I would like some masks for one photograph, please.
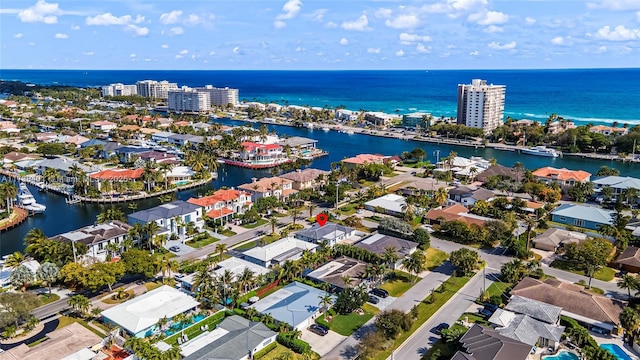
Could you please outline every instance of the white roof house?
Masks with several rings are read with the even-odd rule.
[[[616,194],[620,194],[624,190],[631,188],[640,190],[640,179],[630,177],[612,176],[607,176],[592,181],[597,192],[604,187],[610,187],[614,189]]]
[[[149,331],[153,330],[159,320],[164,317],[171,319],[177,315],[188,311],[194,309],[200,305],[194,298],[172,287],[164,285],[147,293],[126,302],[105,310],[101,314],[105,319],[119,326],[137,337],[144,337],[151,335]]]
[[[295,260],[299,259],[305,250],[314,252],[318,245],[291,237],[287,237],[262,247],[255,247],[244,252],[244,259],[250,262],[266,267],[270,267],[273,265],[283,263],[288,260]]]
[[[216,269],[212,272],[219,276],[228,270],[234,275],[234,279],[246,269],[248,269],[254,273],[254,276],[265,275],[272,271],[272,270],[248,261],[236,257],[232,257],[218,263]],[[194,280],[195,273],[184,276],[184,277],[180,279],[181,284],[184,289],[191,292]]]
[[[399,195],[393,194],[388,194],[383,196],[369,201],[365,203],[365,208],[374,212],[376,208],[383,208],[387,214],[394,215],[398,215],[404,213],[403,207],[406,206],[406,201],[404,197]]]

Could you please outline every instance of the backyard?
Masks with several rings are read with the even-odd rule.
[[[364,314],[359,314],[355,312],[345,315],[333,315],[330,321],[325,321],[323,316],[321,316],[316,319],[318,323],[326,326],[340,335],[349,336],[363,325],[380,311],[376,308],[366,303],[360,308],[363,310]]]
[[[164,342],[170,345],[177,344],[178,339],[182,334],[186,335],[190,339],[194,338],[202,333],[201,326],[208,325],[210,330],[212,330],[224,319],[226,315],[224,311],[220,311],[216,313],[207,317],[200,321],[196,322],[192,325],[166,338]]]

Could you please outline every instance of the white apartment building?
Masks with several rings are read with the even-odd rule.
[[[136,83],[137,90],[137,94],[144,97],[155,98],[159,98],[166,99],[170,90],[178,89],[177,83],[171,83],[167,81],[143,80]]]
[[[211,109],[210,102],[210,98],[208,93],[198,91],[194,89],[186,87],[181,88],[183,89],[171,90],[168,93],[168,111],[193,112],[209,111]]]
[[[471,127],[483,129],[485,134],[489,133],[494,129],[503,124],[504,105],[506,86],[500,85],[487,84],[486,80],[477,79],[473,79],[471,84],[458,84],[458,98],[457,123]]]
[[[239,90],[227,87],[223,88],[218,88],[211,85],[206,85],[205,87],[195,88],[199,92],[207,93],[209,96],[210,104],[213,106],[226,106],[231,103],[233,106],[237,106],[239,102]]]
[[[102,96],[130,96],[138,94],[136,85],[125,85],[121,83],[111,84],[106,86],[102,86]]]

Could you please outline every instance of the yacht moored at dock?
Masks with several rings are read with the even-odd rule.
[[[18,191],[17,200],[18,205],[31,213],[36,214],[42,213],[46,210],[46,206],[42,204],[37,203],[34,197],[28,188],[25,183],[20,183]]]
[[[548,148],[545,146],[534,146],[536,147],[528,148],[524,148],[520,150],[524,154],[546,157],[551,157],[555,158],[561,156],[562,154],[561,152],[553,149]]]

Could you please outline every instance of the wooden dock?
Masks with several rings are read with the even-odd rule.
[[[4,232],[12,229],[21,224],[26,220],[28,216],[28,212],[24,209],[22,209],[18,207],[14,207],[13,210],[17,215],[15,218],[7,222],[3,222],[0,226],[0,232]]]

